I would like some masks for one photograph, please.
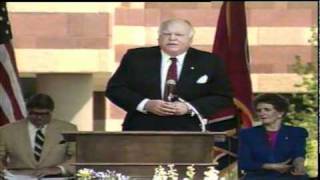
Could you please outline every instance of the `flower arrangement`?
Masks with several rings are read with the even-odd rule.
[[[130,177],[128,176],[123,175],[114,171],[107,170],[103,172],[96,172],[92,169],[89,169],[86,168],[78,170],[76,175],[78,180],[130,180]],[[164,166],[159,165],[155,170],[152,180],[179,180],[179,175],[176,168],[175,170],[175,164],[169,164],[167,168],[162,167]],[[224,180],[224,178],[219,178],[218,173],[219,175],[219,171],[214,168],[213,166],[209,166],[207,171],[204,172],[204,176],[203,180]],[[188,166],[187,169],[185,176],[187,176],[181,179],[182,180],[195,180],[194,177],[196,173],[194,166],[194,164]]]
[[[121,173],[116,173],[118,172],[114,171],[107,170],[103,172],[96,172],[92,169],[91,169],[83,168],[85,169],[80,169],[76,174],[78,180],[129,180],[129,176],[122,175]]]
[[[174,167],[174,164],[169,164],[168,166],[168,170],[167,170],[163,167],[161,165],[156,168],[155,171],[154,175],[152,180],[179,180],[179,175]],[[219,180],[219,171],[214,168],[213,166],[209,166],[207,171],[204,172],[204,176],[203,180]],[[194,164],[191,164],[193,165],[187,167],[186,175],[187,176],[182,179],[184,180],[195,180],[194,177],[195,173],[196,174],[194,166]],[[220,178],[220,180],[224,180],[224,178]]]

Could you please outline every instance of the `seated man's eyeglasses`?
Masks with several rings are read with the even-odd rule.
[[[30,110],[29,115],[36,116],[48,116],[50,113],[50,111],[45,112],[41,112],[31,111]]]

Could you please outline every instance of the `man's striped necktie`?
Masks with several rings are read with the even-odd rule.
[[[42,129],[38,129],[36,133],[35,139],[34,154],[36,161],[39,161],[41,155],[42,149],[44,142],[44,136],[41,130]]]

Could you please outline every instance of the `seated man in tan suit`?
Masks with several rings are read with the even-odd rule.
[[[30,98],[30,99],[27,103],[28,114],[27,119],[8,124],[0,128],[0,159],[2,160],[0,163],[0,170],[8,170],[14,174],[20,174],[41,177],[53,175],[69,175],[75,173],[75,167],[70,165],[75,159],[75,143],[66,142],[63,137],[62,132],[67,131],[77,131],[77,127],[69,122],[52,119],[52,112],[54,109],[54,103],[50,96],[43,94],[36,94]]]

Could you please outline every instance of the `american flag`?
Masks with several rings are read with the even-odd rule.
[[[26,110],[24,101],[18,78],[18,72],[15,59],[13,47],[11,43],[12,35],[6,4],[5,2],[0,2],[0,126],[4,125],[4,124],[13,122],[17,120],[23,119],[26,115]]]

